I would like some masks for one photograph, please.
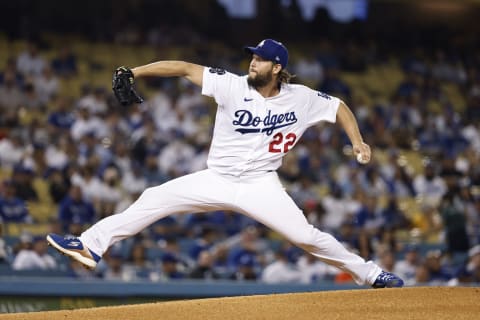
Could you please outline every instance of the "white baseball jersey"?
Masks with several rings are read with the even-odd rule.
[[[218,105],[212,142],[207,164],[209,168],[223,174],[238,176],[243,175],[254,175],[263,172],[276,170],[281,164],[281,160],[286,153],[292,149],[307,128],[321,121],[335,122],[339,99],[297,84],[283,84],[278,95],[273,97],[265,98],[256,90],[248,85],[246,76],[239,76],[217,68],[204,68],[202,94],[213,97]]]

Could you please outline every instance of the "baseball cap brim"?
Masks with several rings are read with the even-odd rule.
[[[244,47],[244,51],[249,54],[256,54],[263,57],[261,54],[262,54],[262,53],[261,49],[257,47],[253,47],[247,46],[248,47]]]
[[[259,56],[264,59],[271,61],[275,63],[279,63],[277,62],[272,60],[268,57],[267,53],[262,50],[261,48],[257,47],[250,47],[246,46],[248,47],[244,47],[244,51],[249,54],[255,54]]]

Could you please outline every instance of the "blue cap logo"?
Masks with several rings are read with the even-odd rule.
[[[272,61],[279,64],[284,68],[288,65],[288,51],[282,43],[272,39],[265,39],[260,42],[256,47],[245,47],[244,50],[248,53],[257,55],[267,60]]]

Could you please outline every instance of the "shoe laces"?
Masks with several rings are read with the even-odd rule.
[[[390,273],[386,272],[382,272],[379,276],[380,280],[386,282],[397,279],[398,278],[394,275]]]

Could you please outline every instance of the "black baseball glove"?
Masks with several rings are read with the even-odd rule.
[[[141,103],[144,101],[136,92],[133,86],[134,82],[134,76],[132,72],[129,68],[123,66],[116,69],[113,75],[112,85],[112,89],[115,95],[118,100],[122,105],[126,106],[130,105],[134,103]]]

